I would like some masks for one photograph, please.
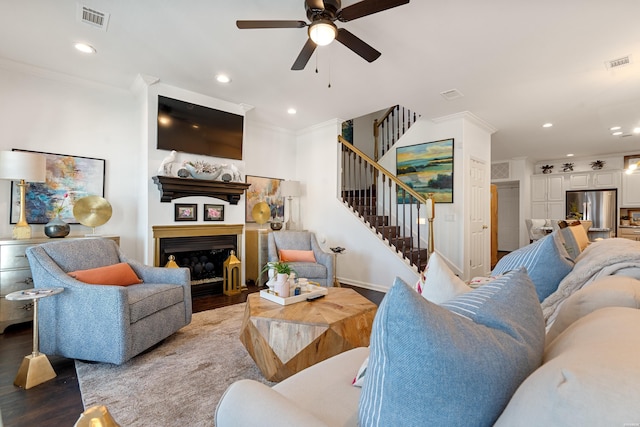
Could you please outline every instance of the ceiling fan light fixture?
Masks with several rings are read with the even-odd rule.
[[[322,19],[314,22],[309,26],[308,33],[310,38],[316,45],[321,46],[325,46],[331,43],[337,36],[337,27],[330,20],[326,20]]]

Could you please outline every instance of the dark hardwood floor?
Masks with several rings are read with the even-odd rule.
[[[8,327],[4,334],[0,334],[0,407],[1,413],[0,426],[4,421],[4,427],[58,427],[73,426],[84,410],[73,360],[54,356],[48,357],[57,375],[54,379],[27,390],[14,386],[13,382],[22,359],[32,351],[32,326],[29,322]],[[193,313],[245,302],[248,294],[260,290],[254,286],[249,286],[248,290],[234,296],[218,295],[207,295],[194,298],[193,305]],[[378,305],[385,294],[357,287],[351,287]]]

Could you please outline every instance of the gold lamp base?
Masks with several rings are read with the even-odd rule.
[[[19,240],[30,239],[32,235],[31,227],[27,224],[28,225],[22,225],[18,224],[14,226],[12,234],[12,238],[15,240]]]
[[[34,387],[56,377],[56,374],[51,365],[46,355],[42,353],[35,353],[24,357],[14,382],[14,385],[27,389]]]

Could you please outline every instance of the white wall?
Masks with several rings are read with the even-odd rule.
[[[113,216],[107,223],[95,231],[100,234],[116,234],[121,236],[121,247],[129,253],[137,253],[136,226],[139,220],[136,200],[145,195],[136,184],[136,175],[140,172],[139,149],[140,122],[137,118],[136,101],[130,92],[50,73],[37,69],[7,62],[0,62],[0,127],[2,131],[0,150],[9,150],[16,148],[43,152],[106,159],[105,197],[113,206]],[[3,180],[0,184],[0,236],[10,236],[13,225],[9,224],[10,183]],[[71,226],[72,234],[81,235],[92,232],[90,228],[78,224]],[[44,236],[43,225],[32,225],[33,236]]]

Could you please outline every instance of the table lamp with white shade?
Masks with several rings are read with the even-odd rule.
[[[287,197],[289,202],[288,206],[289,206],[288,210],[289,216],[285,226],[286,230],[297,230],[297,225],[292,215],[292,201],[293,197],[299,197],[300,193],[300,181],[283,181],[280,187],[282,196]]]
[[[13,230],[13,239],[27,239],[31,238],[31,228],[27,222],[26,217],[26,189],[29,182],[44,182],[46,179],[46,157],[40,154],[36,153],[17,151],[0,151],[0,179],[17,181],[20,191],[20,215],[19,220]]]

